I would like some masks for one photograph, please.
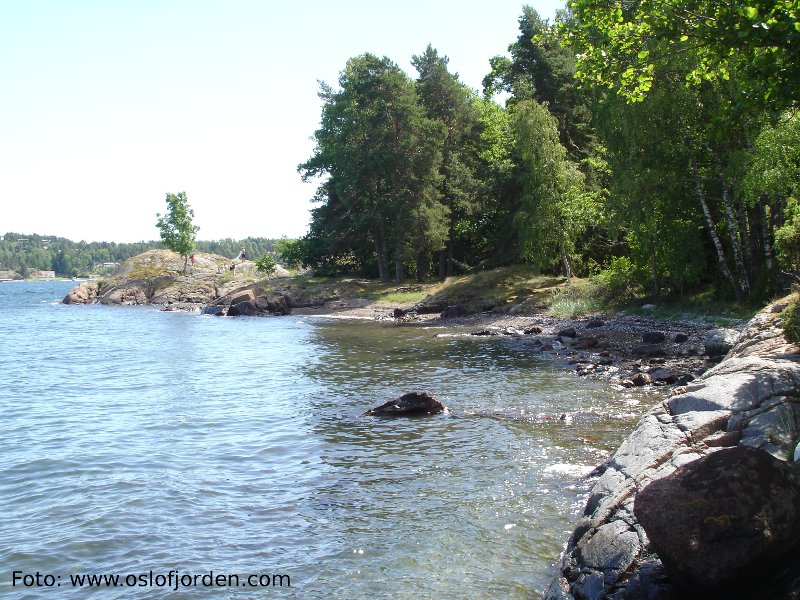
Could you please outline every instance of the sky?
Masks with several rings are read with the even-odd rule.
[[[73,240],[129,242],[158,239],[155,214],[166,210],[166,193],[186,192],[201,239],[301,237],[307,230],[316,182],[302,183],[296,166],[311,157],[321,112],[318,80],[335,86],[348,59],[366,52],[389,57],[414,78],[411,55],[423,53],[428,43],[450,59],[449,67],[471,88],[479,90],[492,56],[503,54],[518,35],[518,20],[526,3],[551,20],[564,3],[552,0],[443,0],[365,1],[355,0],[208,0],[0,0],[0,232],[59,236]]]

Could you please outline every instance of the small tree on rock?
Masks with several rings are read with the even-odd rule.
[[[191,223],[194,216],[193,209],[189,206],[185,191],[178,194],[166,194],[167,212],[163,215],[157,213],[157,223],[162,241],[167,248],[174,251],[184,258],[183,274],[186,272],[189,256],[193,253],[195,246],[195,237],[199,228]]]
[[[277,264],[274,258],[270,254],[266,253],[256,260],[256,268],[259,273],[262,273],[267,276],[271,275],[277,268]]]

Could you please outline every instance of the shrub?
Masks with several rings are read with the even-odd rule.
[[[257,271],[266,275],[269,275],[276,270],[277,264],[274,258],[269,254],[265,253],[259,258],[255,262]]]
[[[784,311],[783,314],[783,322],[784,334],[787,340],[797,345],[800,345],[800,297],[794,299]]]
[[[599,293],[606,301],[621,304],[628,303],[644,295],[642,283],[642,274],[637,266],[626,256],[612,258],[608,267],[592,278],[593,283],[599,288]]]

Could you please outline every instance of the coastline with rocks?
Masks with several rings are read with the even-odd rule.
[[[724,360],[686,386],[673,388],[672,394],[645,414],[617,451],[595,471],[596,478],[583,514],[568,541],[557,568],[557,574],[545,594],[546,600],[587,599],[632,600],[636,599],[733,598],[741,600],[800,598],[800,571],[797,542],[800,531],[800,462],[795,461],[800,421],[800,348],[786,341],[781,326],[782,303],[767,307],[749,322]]]
[[[428,298],[412,303],[385,302],[362,297],[336,282],[301,286],[282,269],[265,278],[257,273],[253,262],[243,261],[231,269],[232,260],[212,254],[197,254],[195,263],[186,274],[182,273],[182,259],[170,251],[152,250],[126,261],[115,274],[105,280],[83,282],[71,290],[62,301],[67,304],[142,305],[158,306],[165,311],[187,311],[218,316],[283,316],[288,315],[385,321],[404,326],[432,324],[457,327],[467,335],[486,336],[512,336],[525,339],[533,352],[541,353],[562,361],[579,376],[605,379],[627,387],[684,385],[721,360],[740,333],[734,328],[715,328],[707,323],[691,321],[678,322],[625,314],[598,315],[569,319],[555,317],[542,308],[528,307],[526,300],[471,313],[460,304],[432,303]]]
[[[800,464],[792,461],[800,430],[800,350],[785,340],[781,326],[782,302],[769,306],[747,323],[721,329],[700,321],[676,321],[626,314],[599,314],[570,319],[559,318],[538,307],[522,309],[526,300],[472,313],[457,305],[432,305],[427,299],[410,303],[384,302],[355,295],[336,282],[305,286],[281,272],[264,279],[246,262],[230,270],[230,259],[200,254],[190,274],[179,273],[177,260],[160,250],[133,258],[107,281],[82,283],[67,294],[65,304],[147,305],[220,316],[292,315],[390,322],[400,327],[436,326],[432,335],[507,336],[521,340],[530,351],[549,356],[580,377],[601,378],[624,387],[664,387],[664,398],[646,413],[618,450],[589,476],[594,481],[585,510],[570,537],[544,597],[548,600],[723,598],[800,598],[800,570],[796,542],[800,528]]]

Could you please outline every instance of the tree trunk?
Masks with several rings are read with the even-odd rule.
[[[429,257],[428,253],[423,251],[418,253],[416,257],[416,273],[417,281],[421,283],[425,280],[428,272]]]
[[[447,277],[446,273],[447,257],[446,249],[442,249],[438,254],[438,276],[440,281],[444,281]]]
[[[748,296],[750,291],[750,287],[744,262],[737,221],[735,218],[727,182],[726,178],[723,171],[721,159],[718,151],[714,148],[713,153],[715,160],[718,176],[721,186],[723,204],[725,212],[732,249],[733,260],[738,280],[738,284],[744,297]]]
[[[762,229],[761,231],[763,255],[767,272],[771,274],[773,265],[772,263],[771,240],[768,217],[766,210],[767,204],[770,199],[766,196],[762,196],[761,202],[759,206],[760,218]]]
[[[399,223],[395,239],[395,280],[399,285],[404,279],[404,268],[402,256],[403,254],[403,249],[402,236],[400,233]]]
[[[714,228],[714,224],[706,199],[704,191],[695,159],[693,158],[691,162],[692,174],[695,182],[697,195],[704,215],[706,224],[708,231],[716,250],[718,265],[723,276],[733,288],[735,292],[738,302],[742,301],[742,292],[730,271],[727,265],[723,248]]]
[[[384,224],[379,216],[374,223],[373,234],[375,242],[377,261],[380,279],[382,283],[387,283],[390,281],[388,267],[388,260],[385,239]]]
[[[658,276],[654,235],[650,234],[649,237],[649,248],[651,263],[651,273],[653,285],[653,295],[655,299],[660,299],[660,288]]]
[[[737,205],[737,217],[739,225],[739,233],[740,233],[746,271],[751,282],[755,280],[755,268],[749,229],[747,219],[746,209],[744,207],[741,194],[739,194]]]
[[[563,245],[559,244],[559,250],[561,255],[562,269],[563,274],[568,280],[572,278],[574,274],[570,259]]]
[[[453,242],[452,238],[448,240],[447,250],[447,254],[446,269],[447,277],[451,277],[453,275],[454,255],[454,251]]]

